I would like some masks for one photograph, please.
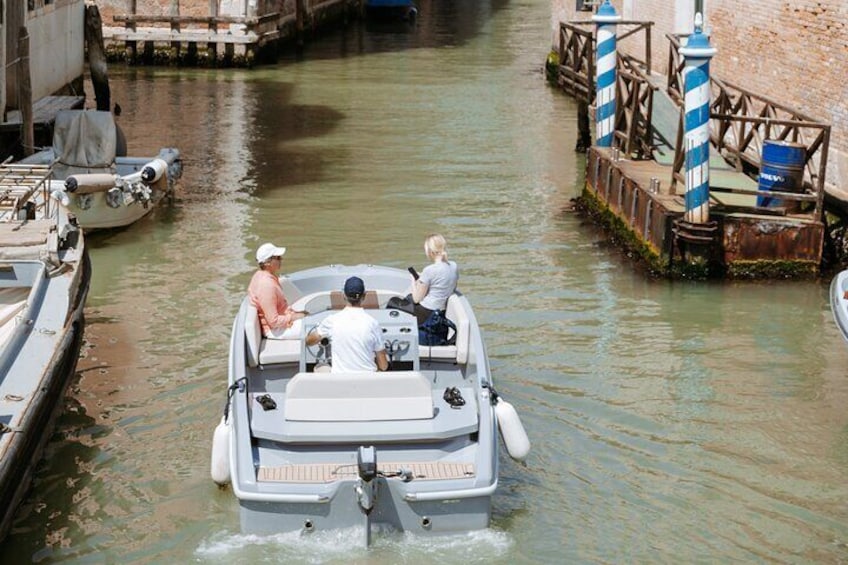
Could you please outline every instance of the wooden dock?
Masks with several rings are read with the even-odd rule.
[[[266,11],[257,14],[256,7],[246,9],[244,14],[219,13],[219,2],[210,2],[209,14],[201,16],[180,15],[179,0],[172,0],[169,14],[138,14],[136,0],[130,0],[128,4],[129,12],[112,16],[116,26],[103,26],[103,37],[111,60],[120,59],[132,63],[172,63],[202,66],[251,66],[262,51],[284,40],[301,41],[306,30],[312,31],[329,21],[359,14],[361,0],[298,0],[286,11],[271,10],[277,5],[260,6]]]
[[[685,220],[685,156],[683,128],[683,59],[679,52],[681,36],[669,34],[669,71],[661,76],[650,72],[651,25],[646,22],[619,22],[633,28],[617,34],[619,39],[641,30],[645,36],[646,54],[643,59],[619,53],[617,59],[617,98],[612,147],[589,147],[583,205],[617,233],[616,239],[638,252],[655,272],[671,276],[712,276],[780,278],[816,275],[822,262],[826,230],[825,205],[831,211],[843,210],[848,215],[848,193],[824,185],[831,126],[753,92],[711,76],[710,132],[709,221],[695,224]],[[586,106],[585,115],[592,117],[594,98],[594,37],[583,22],[561,23],[556,83]],[[758,179],[762,164],[762,148],[766,141],[789,141],[806,147],[801,184],[790,191],[761,191]],[[764,207],[757,204],[766,196],[778,201],[777,207]],[[579,128],[589,133],[588,122]]]
[[[64,110],[79,109],[83,108],[85,96],[48,96],[36,101],[33,105],[33,120],[35,127],[52,127],[58,112]],[[6,120],[0,124],[0,129],[5,130],[15,130],[19,129],[22,123],[22,117],[20,109],[7,112]]]
[[[582,199],[589,210],[643,258],[651,270],[659,274],[680,277],[727,276],[731,278],[800,277],[816,275],[821,258],[824,224],[808,212],[791,213],[782,208],[757,208],[758,189],[755,182],[743,173],[730,170],[718,171],[711,176],[710,207],[710,224],[699,226],[684,222],[685,196],[669,183],[656,184],[656,180],[669,177],[672,167],[652,160],[615,159],[615,149],[594,147],[588,151],[586,184]]]

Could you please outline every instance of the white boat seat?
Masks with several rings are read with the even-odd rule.
[[[271,340],[263,338],[257,310],[255,306],[248,301],[244,327],[246,336],[247,362],[250,367],[282,363],[292,363],[300,361],[302,340]]]
[[[429,380],[417,371],[396,371],[398,372],[299,373],[290,380],[286,387],[285,416],[288,421],[328,421],[347,422],[428,419],[433,418],[432,388]]]
[[[445,316],[457,326],[457,333],[455,345],[433,346],[419,345],[419,357],[423,362],[428,359],[441,360],[454,360],[460,364],[466,364],[468,360],[468,354],[470,342],[470,323],[466,314],[460,303],[460,295],[454,294],[448,298]]]
[[[406,419],[388,420],[376,420],[375,416],[393,416],[390,399],[377,401],[369,400],[375,410],[367,420],[352,419],[345,421],[338,420],[341,409],[338,404],[333,404],[334,399],[347,398],[349,391],[341,380],[322,378],[332,376],[359,378],[360,373],[343,374],[299,373],[293,380],[302,376],[302,381],[286,392],[252,392],[250,429],[255,438],[287,443],[310,444],[336,443],[393,442],[409,441],[420,442],[438,442],[479,431],[477,400],[472,387],[458,387],[467,404],[458,409],[453,408],[443,399],[444,387],[432,388],[427,379],[430,417],[413,418],[413,413],[406,414]],[[335,413],[327,414],[328,410],[321,411],[328,420],[292,420],[287,410],[294,409],[296,418],[305,417],[297,410],[318,409],[318,404],[326,402],[339,410]],[[267,394],[276,401],[277,409],[265,411],[254,398]],[[419,379],[408,375],[419,375],[419,372],[395,372],[402,375],[395,384],[411,384]],[[299,402],[291,402],[287,397],[292,391],[302,399],[306,396],[313,398],[308,405],[298,406]],[[424,407],[423,391],[416,382],[414,396]],[[303,384],[314,378],[321,379],[318,385],[301,388]],[[396,374],[389,372],[373,374],[375,380]],[[354,408],[349,416],[358,417]],[[316,399],[325,394],[332,398]]]

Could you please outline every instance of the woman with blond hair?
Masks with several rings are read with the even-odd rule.
[[[439,234],[431,234],[426,237],[424,244],[425,255],[433,262],[425,267],[418,278],[414,280],[412,290],[412,297],[419,328],[424,327],[435,314],[444,318],[446,306],[448,299],[455,291],[458,279],[458,268],[455,262],[448,259],[447,245],[444,237]]]

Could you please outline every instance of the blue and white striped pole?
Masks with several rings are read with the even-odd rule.
[[[596,44],[596,145],[602,147],[612,147],[615,123],[616,103],[616,23],[621,20],[609,0],[605,0],[592,18],[597,27]]]
[[[716,52],[710,44],[707,36],[702,31],[702,17],[700,13],[695,16],[695,28],[686,45],[679,50],[684,57],[685,125],[684,137],[686,174],[685,181],[685,221],[692,223],[707,223],[709,219],[709,161],[710,151],[709,128],[710,102],[710,81],[709,62]]]

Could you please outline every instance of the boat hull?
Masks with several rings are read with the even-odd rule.
[[[88,199],[88,203],[85,209],[76,204],[77,200],[75,196],[73,202],[67,206],[68,213],[73,214],[77,219],[79,225],[88,231],[119,228],[127,226],[141,219],[152,211],[166,194],[160,190],[152,190],[150,201],[143,204],[139,202],[134,202],[114,208],[109,206],[104,192],[89,194],[82,197]]]
[[[401,20],[406,21],[416,19],[418,11],[414,3],[407,0],[371,0],[365,4],[366,17],[375,20]]]
[[[323,366],[317,354],[299,340],[273,343],[261,338],[255,307],[245,298],[233,324],[229,364],[229,399],[225,417],[230,428],[228,458],[231,487],[239,503],[242,533],[259,534],[356,529],[368,545],[372,532],[394,531],[428,535],[445,534],[486,528],[490,524],[492,499],[498,483],[498,426],[485,347],[469,301],[458,292],[449,299],[446,315],[457,324],[454,344],[431,348],[418,346],[416,318],[411,314],[388,307],[393,297],[404,296],[410,281],[406,270],[369,265],[349,266],[335,265],[293,273],[280,281],[293,308],[310,312],[304,324],[309,328],[343,307],[332,297],[350,275],[360,276],[374,295],[365,310],[380,326],[388,348],[393,348],[391,366],[387,372],[362,371],[347,373],[316,371]]]
[[[844,339],[848,342],[848,270],[844,270],[836,275],[831,283],[830,292],[830,303],[835,322]]]
[[[295,532],[310,533],[329,530],[362,529],[368,526],[368,520],[373,531],[399,531],[423,535],[440,535],[487,528],[491,519],[491,496],[483,496],[459,500],[454,498],[432,501],[411,502],[404,500],[400,493],[391,492],[387,497],[385,491],[388,485],[380,485],[377,502],[369,517],[357,505],[354,482],[343,485],[334,499],[325,503],[281,503],[240,500],[240,522],[242,531],[262,535],[268,535],[284,532]]]
[[[4,446],[3,455],[0,459],[0,541],[7,535],[19,506],[28,493],[34,472],[41,458],[43,450],[51,435],[56,420],[62,411],[64,395],[75,371],[84,333],[84,306],[91,278],[91,266],[87,252],[83,248],[77,280],[73,286],[74,291],[72,305],[61,333],[56,336],[57,344],[51,359],[41,376],[35,393],[16,427],[22,433],[14,433],[8,445]]]

